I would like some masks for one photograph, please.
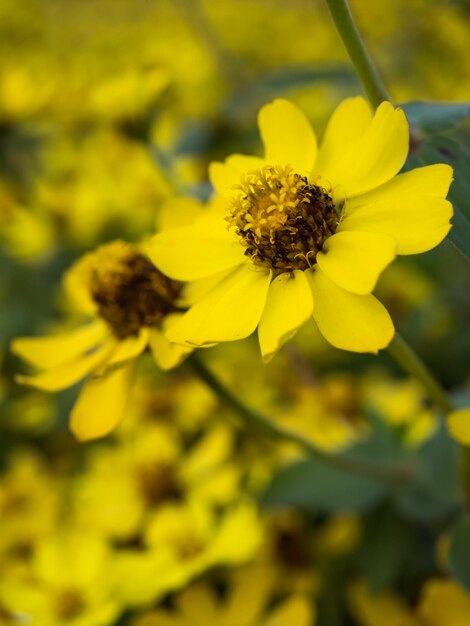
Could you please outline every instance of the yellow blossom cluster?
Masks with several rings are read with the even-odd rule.
[[[375,100],[356,74],[327,11],[346,0],[2,0],[0,16],[0,626],[468,626],[470,622],[470,517],[470,412],[468,267],[449,241],[462,251],[468,243],[469,106],[468,43],[470,11],[465,0],[348,2],[392,95]],[[404,335],[430,366],[425,366],[400,336]]]

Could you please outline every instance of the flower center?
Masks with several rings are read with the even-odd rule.
[[[72,620],[81,615],[85,608],[85,603],[81,594],[78,590],[70,588],[62,589],[56,598],[56,605],[55,607],[57,616],[62,620]]]
[[[228,219],[230,225],[234,226],[242,244],[246,247],[245,255],[250,256],[255,264],[271,269],[277,274],[297,269],[304,270],[312,266],[325,241],[335,233],[339,220],[332,198],[324,188],[314,184],[310,184],[307,178],[295,173],[290,166],[266,166],[261,169],[248,171],[238,186],[240,193],[232,202]]]
[[[90,292],[98,308],[98,313],[110,326],[114,334],[120,339],[137,335],[141,328],[159,325],[166,315],[177,310],[175,303],[180,291],[180,286],[157,270],[145,256],[123,242],[115,242],[103,247],[108,254],[107,262],[95,264],[90,276]]]
[[[178,482],[175,470],[169,463],[161,462],[157,462],[142,465],[138,468],[136,474],[137,484],[141,494],[145,501],[150,507],[165,502],[179,500],[182,495],[182,489]]]

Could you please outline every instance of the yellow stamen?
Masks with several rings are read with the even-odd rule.
[[[246,253],[255,264],[272,269],[276,274],[297,269],[305,270],[313,265],[317,254],[322,248],[324,243],[336,230],[338,223],[338,216],[331,197],[325,189],[310,183],[306,178],[298,174],[289,166],[266,166],[258,170],[251,170],[242,177],[242,182],[235,187],[240,193],[233,199],[228,218],[229,224],[235,228],[242,244],[247,248]]]

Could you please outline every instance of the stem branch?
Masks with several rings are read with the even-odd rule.
[[[446,414],[452,411],[454,407],[443,388],[420,358],[403,338],[397,332],[388,348],[389,353],[398,364],[408,373],[419,380],[425,388],[429,396],[433,402],[440,410]]]
[[[360,34],[350,10],[347,0],[326,0],[333,21],[359,77],[369,100],[375,108],[383,101],[391,101],[390,96],[376,68]]]
[[[224,403],[235,411],[249,427],[254,428],[260,433],[276,441],[281,441],[293,443],[299,446],[309,455],[319,460],[325,464],[340,470],[394,484],[401,484],[410,480],[415,472],[408,466],[389,466],[372,463],[341,455],[330,455],[315,447],[310,441],[300,434],[285,428],[259,412],[245,405],[231,390],[226,387],[194,352],[188,359],[188,361],[196,375],[205,382]]]

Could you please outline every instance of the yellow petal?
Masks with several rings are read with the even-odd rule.
[[[337,348],[362,353],[366,352],[375,353],[389,344],[394,334],[393,324],[387,311],[377,299],[371,295],[361,295],[353,294],[336,285],[320,270],[317,270],[308,275],[312,289],[315,304],[313,315],[320,331],[328,342]]]
[[[84,356],[79,357],[67,363],[33,376],[26,376],[18,375],[15,379],[18,383],[23,384],[46,391],[53,392],[64,389],[74,384],[82,379],[91,372],[104,364],[109,358],[116,347],[116,342],[109,340],[93,352]]]
[[[213,275],[194,281],[185,284],[180,295],[179,302],[180,306],[187,308],[201,299],[213,289],[217,283],[227,276],[234,270],[228,269]]]
[[[345,150],[354,145],[362,137],[372,121],[372,114],[370,106],[364,98],[360,96],[358,97],[353,97],[343,100],[335,110],[329,121],[318,153],[318,157],[315,167],[315,172],[323,173],[327,176],[333,171],[335,166]]]
[[[237,193],[234,186],[240,183],[240,171],[234,167],[222,162],[212,162],[209,166],[209,177],[211,182],[217,193],[226,198],[229,198],[233,196]]]
[[[401,203],[408,198],[431,196],[445,198],[448,192],[453,176],[453,169],[447,164],[436,164],[419,168],[400,174],[381,186],[369,192],[348,200],[345,206],[345,214],[349,215],[362,206],[387,201],[393,201],[397,203]]]
[[[318,254],[316,260],[322,271],[335,283],[346,290],[359,294],[368,294],[374,289],[380,274],[395,257],[396,243],[394,239],[386,235],[366,232],[349,231],[336,233],[326,241],[323,247],[323,251]]]
[[[314,615],[313,608],[307,598],[300,596],[294,596],[285,601],[279,606],[275,608],[269,618],[264,622],[265,626],[286,626],[290,625],[301,626],[311,626]]]
[[[88,325],[59,336],[41,337],[27,337],[14,339],[11,343],[11,349],[13,353],[40,369],[47,369],[55,367],[73,359],[91,349],[105,338],[108,332],[104,324],[98,320]]]
[[[149,343],[152,354],[158,366],[164,370],[172,369],[181,363],[184,358],[192,351],[192,348],[170,343],[166,338],[163,333],[155,329],[152,329]],[[175,315],[176,320],[180,317]]]
[[[390,103],[384,102],[378,108],[372,121],[361,137],[352,143],[344,144],[341,153],[337,155],[336,159],[331,159],[326,170],[322,171],[316,169],[315,172],[330,181],[334,189],[339,189],[342,195],[349,197],[360,194],[380,186],[395,176],[402,167],[407,157],[409,146],[409,132],[408,125],[404,112],[400,109],[394,109]]]
[[[258,123],[261,135],[265,148],[265,161],[272,165],[291,165],[295,171],[301,174],[310,174],[316,160],[317,150],[316,137],[308,120],[302,112],[293,104],[286,100],[278,99],[263,107],[259,112]]]
[[[107,363],[110,366],[138,357],[145,349],[149,341],[150,329],[143,326],[140,330],[138,335],[129,337],[119,341],[116,349]]]
[[[388,200],[366,205],[356,209],[342,220],[339,230],[353,230],[380,233],[388,235],[397,241],[397,254],[403,255],[420,253],[431,249],[442,241],[451,228],[450,220],[453,214],[452,205],[446,199],[435,197],[404,197],[400,200]]]
[[[271,272],[257,270],[245,264],[235,270],[215,286],[203,299],[198,302],[169,329],[166,335],[171,342],[196,346],[203,346],[225,341],[232,341],[246,337],[254,331],[260,319],[265,303],[271,276]]]
[[[456,440],[465,445],[470,445],[470,407],[459,409],[454,411],[447,416],[447,427],[450,434]]]
[[[452,580],[439,579],[431,579],[426,582],[422,591],[418,609],[419,622],[420,626],[466,626],[469,624],[470,608],[470,597],[468,591]]]
[[[227,199],[219,195],[213,195],[204,208],[196,218],[194,221],[194,225],[202,228],[207,228],[214,232],[221,232],[223,236],[226,233],[228,224],[226,220],[227,213],[227,209],[229,202]]]
[[[219,230],[214,233],[209,230],[196,227],[188,227],[170,230],[155,235],[150,242],[149,251],[150,258],[156,267],[171,278],[184,281],[203,278],[235,266],[245,261],[244,249],[233,233],[226,230]]]
[[[181,615],[184,620],[180,620],[180,624],[193,624],[197,625],[204,624],[217,624],[217,599],[213,589],[208,585],[199,583],[185,589],[178,595],[177,602],[177,606]],[[197,614],[197,619],[195,616],[195,611]]]
[[[114,430],[125,414],[134,370],[134,363],[132,362],[119,367],[110,369],[103,375],[90,378],[85,384],[71,413],[70,428],[76,438],[82,441],[93,439],[104,436]]]
[[[413,615],[414,611],[408,607],[403,598],[397,592],[384,590],[378,593],[372,593],[363,581],[358,581],[353,584],[350,589],[350,602],[353,614],[356,619],[355,622],[363,626],[402,626],[425,626],[418,618]],[[426,626],[432,626],[427,621]]]
[[[180,617],[173,611],[163,609],[160,609],[149,612],[139,613],[133,621],[133,626],[187,626],[184,622],[182,624]],[[126,571],[126,575],[123,578],[127,581],[124,583],[128,585],[128,574]],[[149,580],[148,574],[146,578],[148,582]],[[136,604],[144,604],[144,602],[140,602]]]
[[[167,230],[184,226],[191,224],[203,211],[203,206],[199,201],[194,198],[188,197],[177,197],[169,200],[160,207],[157,219],[157,231],[161,232]]]
[[[262,168],[266,164],[266,160],[260,157],[237,154],[233,154],[226,159],[225,163],[230,167],[236,169],[240,173],[240,177],[249,170],[258,169]]]
[[[293,274],[285,273],[281,274],[270,284],[265,308],[259,324],[258,333],[259,341],[263,359],[266,362],[293,336],[298,328],[311,316],[313,308],[313,297],[308,281],[303,271],[295,270]]]

